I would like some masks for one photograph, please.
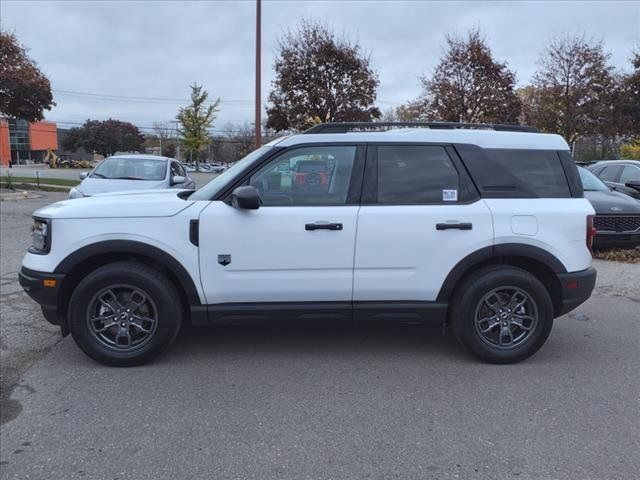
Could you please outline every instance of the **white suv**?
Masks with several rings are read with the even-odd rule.
[[[62,327],[90,357],[106,364],[124,366],[145,363],[170,346],[182,324],[213,325],[285,320],[303,323],[320,319],[351,323],[377,321],[450,324],[457,338],[482,360],[497,363],[517,362],[537,352],[549,335],[554,319],[584,302],[594,289],[596,271],[591,267],[592,207],[584,197],[579,176],[565,141],[560,136],[536,133],[527,127],[494,125],[353,123],[320,125],[302,134],[281,138],[255,151],[196,192],[171,190],[104,195],[53,204],[34,213],[33,243],[24,258],[19,280],[24,288],[41,306],[47,320]]]

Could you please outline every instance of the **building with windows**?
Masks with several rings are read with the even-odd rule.
[[[29,122],[19,119],[0,119],[0,163],[4,166],[9,165],[10,160],[13,164],[20,164],[42,162],[45,155],[48,150],[57,150],[58,144],[56,124],[48,121],[34,122]]]

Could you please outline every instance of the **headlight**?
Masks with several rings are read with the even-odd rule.
[[[29,249],[30,253],[42,254],[46,254],[50,251],[51,245],[51,219],[43,219],[34,217],[34,223],[32,227],[32,243]]]
[[[69,199],[73,199],[85,197],[86,195],[77,188],[73,187],[69,192]]]

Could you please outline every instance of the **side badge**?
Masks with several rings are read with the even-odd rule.
[[[221,265],[226,266],[230,264],[231,262],[231,255],[227,254],[221,254],[219,255],[218,256],[218,263]]]

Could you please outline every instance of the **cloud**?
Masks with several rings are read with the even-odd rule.
[[[155,120],[173,120],[181,99],[187,99],[189,83],[202,83],[213,97],[221,97],[223,101],[217,124],[253,121],[255,5],[253,1],[235,2],[53,2],[5,1],[0,3],[1,26],[5,30],[14,31],[52,82],[57,106],[46,116],[59,122],[81,122],[87,118],[115,118],[131,121],[141,126],[150,126]],[[526,83],[535,71],[537,58],[550,38],[569,32],[603,40],[615,67],[630,69],[628,60],[634,47],[640,45],[640,2],[495,2],[269,1],[263,3],[263,102],[269,93],[278,36],[305,16],[321,20],[360,44],[371,56],[374,67],[380,74],[379,100],[382,110],[417,96],[420,91],[418,77],[433,70],[443,50],[445,35],[478,27],[489,41],[495,56],[516,71],[520,84]],[[66,93],[60,91],[97,93],[138,99],[106,98]],[[144,100],[150,97],[169,100]]]

